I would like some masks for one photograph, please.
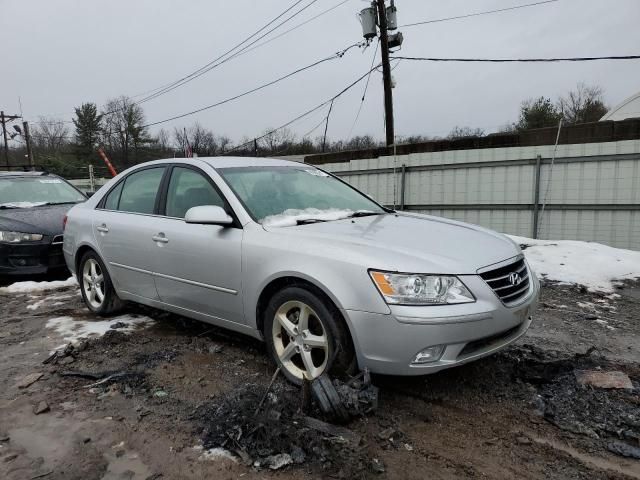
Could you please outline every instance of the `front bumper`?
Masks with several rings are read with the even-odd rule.
[[[45,274],[55,271],[66,269],[66,264],[63,256],[62,247],[62,236],[53,237],[49,236],[45,236],[42,241],[19,244],[12,244],[0,243],[0,276],[25,276]]]
[[[381,314],[352,310],[343,311],[350,328],[360,368],[367,368],[374,373],[394,375],[424,375],[472,361],[491,354],[514,342],[526,332],[531,323],[531,319],[537,305],[539,282],[534,278],[528,293],[518,305],[507,307],[502,303],[491,289],[479,276],[470,275],[460,277],[476,296],[477,301],[469,304],[434,306],[390,306],[391,314]],[[421,364],[412,363],[418,353],[427,347],[444,345],[444,351],[437,361]]]

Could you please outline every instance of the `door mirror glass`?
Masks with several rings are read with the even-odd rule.
[[[233,219],[221,207],[212,205],[205,205],[203,206],[198,206],[190,208],[186,213],[185,218],[185,223],[196,224],[207,224],[227,226],[233,224]]]

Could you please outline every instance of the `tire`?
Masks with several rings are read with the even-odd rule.
[[[101,316],[110,316],[120,311],[124,306],[124,302],[117,296],[108,272],[103,262],[97,254],[93,251],[89,251],[82,256],[78,267],[77,276],[84,303],[94,313]]]
[[[290,286],[279,291],[271,299],[264,313],[264,335],[269,353],[289,381],[300,386],[305,375],[310,381],[326,372],[339,375],[352,374],[356,366],[354,351],[349,334],[340,313],[332,303],[313,291],[302,286]],[[306,319],[305,328],[298,329],[300,322]]]

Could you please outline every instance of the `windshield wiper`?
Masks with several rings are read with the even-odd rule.
[[[326,222],[328,220],[309,218],[311,219],[300,219],[296,221],[296,224],[299,225],[304,225],[316,223]]]
[[[37,205],[38,206],[47,206],[56,205],[75,204],[79,202],[73,201],[66,201],[64,202],[47,202]]]
[[[349,217],[354,218],[360,217],[373,216],[381,215],[384,213],[380,212],[362,211],[356,211]]]

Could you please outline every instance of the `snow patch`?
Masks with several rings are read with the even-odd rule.
[[[95,320],[79,319],[68,316],[57,317],[49,319],[46,324],[46,328],[54,330],[58,335],[62,336],[65,343],[76,343],[84,339],[91,338],[97,338],[102,336],[111,329],[111,326],[117,323],[122,323],[126,326],[117,329],[117,331],[128,334],[140,328],[146,328],[153,324],[154,320],[145,316],[123,315],[104,320]]]
[[[352,210],[344,209],[326,209],[308,208],[303,210],[297,209],[289,209],[280,214],[268,216],[262,220],[262,224],[266,227],[282,227],[295,226],[299,220],[310,220],[314,219],[318,220],[327,221],[338,220],[347,218],[356,213]]]
[[[68,278],[70,279],[59,281],[48,281],[39,282],[31,281],[17,282],[5,287],[0,288],[0,293],[21,293],[38,292],[59,289],[78,285],[77,280],[73,277]]]
[[[44,205],[48,203],[46,202],[7,202],[9,203],[4,203],[0,204],[1,207],[14,208],[31,208]]]
[[[203,451],[198,460],[205,461],[215,461],[224,459],[234,461],[232,462],[237,463],[236,457],[229,451],[225,449],[217,447],[218,448],[213,448]]]
[[[585,286],[589,291],[611,293],[616,282],[640,278],[640,252],[616,248],[593,242],[565,240],[538,240],[508,235],[512,240],[527,247],[523,252],[528,262],[540,278],[556,281],[565,284],[576,284]]]

